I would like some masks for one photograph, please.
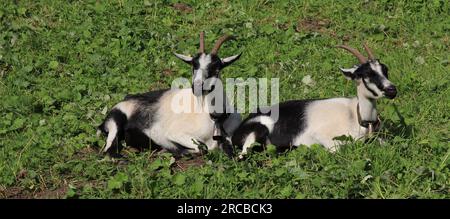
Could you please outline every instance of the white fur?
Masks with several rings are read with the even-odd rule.
[[[376,62],[370,64],[370,65],[373,71],[374,71],[381,76],[382,79],[383,77],[382,83],[384,87],[388,87],[393,85],[392,84],[389,80],[387,80],[383,74],[381,65],[378,61]]]
[[[304,129],[299,132],[292,140],[292,146],[319,144],[323,145],[328,149],[333,152],[343,143],[339,140],[335,140],[335,137],[344,136],[349,136],[356,140],[363,138],[368,134],[370,130],[360,125],[358,119],[358,105],[361,120],[370,121],[375,121],[378,119],[375,100],[383,96],[383,92],[374,84],[362,78],[355,80],[357,87],[357,97],[353,98],[336,98],[320,100],[315,100],[308,104],[304,110]],[[372,70],[379,74],[384,86],[393,86],[391,82],[383,75],[381,63],[375,62],[370,64]],[[272,133],[274,123],[266,116],[259,116],[248,121],[249,122],[257,122],[263,124],[269,129],[269,133]],[[253,133],[246,138],[240,158],[247,153],[247,148],[256,140]],[[347,76],[354,73],[360,66],[354,66],[353,68],[341,69]],[[374,96],[365,86],[362,82],[366,82],[367,86],[379,96]],[[294,121],[301,118],[290,118],[294,123],[303,121]],[[351,76],[346,78],[352,79]]]
[[[224,58],[221,59],[222,62],[227,63],[231,61],[232,61],[238,57],[239,57],[239,53],[238,55],[236,55]]]
[[[159,102],[158,109],[155,116],[156,117],[154,123],[151,128],[144,131],[155,143],[169,149],[175,149],[176,145],[171,142],[175,142],[192,150],[192,152],[198,152],[198,146],[194,141],[204,142],[210,151],[218,147],[217,142],[212,139],[215,130],[214,123],[209,114],[209,105],[207,100],[202,101],[201,111],[196,111],[193,109],[195,101],[203,97],[195,97],[192,93],[191,89],[181,89],[179,90],[171,90],[162,96]],[[192,112],[183,112],[179,113],[171,108],[172,107],[171,100],[175,95],[185,95],[191,98],[192,108]],[[226,121],[226,131],[232,133],[240,123],[240,115],[231,115]]]
[[[151,106],[154,110],[149,111],[155,111],[150,126],[142,131],[157,144],[166,149],[173,150],[178,148],[177,145],[181,145],[192,152],[200,152],[197,143],[205,143],[209,151],[218,147],[217,141],[213,140],[213,136],[216,131],[215,123],[211,118],[210,112],[212,112],[210,97],[208,95],[197,97],[193,95],[191,87],[185,89],[173,89],[166,92],[160,97],[157,103]],[[194,74],[192,80],[194,82],[204,82],[207,77],[208,66],[211,62],[211,56],[206,54],[201,54],[199,61],[199,68],[194,70]],[[230,136],[237,128],[241,121],[240,113],[232,113],[224,122],[223,127]],[[138,103],[131,100],[122,102],[113,107],[118,109],[122,112],[129,118],[134,114],[138,107]],[[104,127],[109,130],[105,151],[110,148],[117,134],[118,130],[117,125],[111,118]],[[186,62],[192,62],[193,57],[175,53],[175,56]],[[239,56],[225,58],[225,61],[232,61]],[[207,83],[215,84],[216,78]],[[188,97],[186,102],[184,97]]]
[[[358,102],[357,98],[332,98],[334,99],[319,100],[314,102],[307,106],[305,113],[306,121],[306,129],[294,139],[293,144],[296,145],[301,145],[322,144],[327,148],[334,151],[335,147],[340,144],[340,142],[332,139],[336,137],[343,135],[351,136],[356,139],[363,137],[366,132],[365,128],[362,127],[358,124],[356,107]]]
[[[123,101],[114,106],[113,108],[118,109],[125,114],[127,118],[130,118],[131,116],[135,111],[136,107],[136,103],[133,101]]]
[[[118,128],[116,123],[115,123],[113,119],[110,119],[106,122],[105,127],[108,132],[107,140],[106,141],[106,145],[104,149],[105,152],[111,147],[114,140],[118,132]],[[136,108],[136,105],[134,101],[125,101],[119,103],[113,107],[113,109],[117,109],[119,110],[126,115],[127,118],[130,118],[133,114]],[[97,136],[100,136],[101,132],[99,129],[97,132]]]
[[[250,120],[249,122],[256,122],[260,123],[265,126],[266,126],[269,132],[269,134],[273,130],[275,122],[273,121],[271,117],[267,116],[259,116]]]
[[[211,57],[210,55],[202,54],[199,59],[199,68],[194,71],[193,80],[193,82],[197,82],[196,81],[200,82],[204,81],[207,77],[207,67],[211,62]]]
[[[256,140],[255,134],[254,133],[250,133],[246,138],[245,142],[244,142],[242,151],[239,156],[239,159],[242,159],[248,152],[248,150]]]
[[[104,149],[105,152],[110,148],[117,134],[118,130],[117,124],[111,119],[110,119],[106,122],[105,126],[108,132],[107,140],[106,141],[106,145]]]
[[[275,124],[271,117],[267,116],[259,116],[247,121],[250,123],[255,123],[253,122],[259,123],[263,125],[268,129],[269,133],[272,132]],[[255,135],[255,133],[250,133],[246,138],[245,142],[244,142],[242,150],[239,156],[239,159],[243,159],[243,158],[248,152],[248,150],[256,140]],[[271,142],[267,139],[265,143],[265,144],[269,144]]]
[[[168,149],[176,149],[174,142],[190,149],[194,153],[199,151],[196,142],[203,142],[208,148],[208,150],[212,150],[218,147],[217,142],[212,139],[215,129],[214,122],[210,116],[210,95],[196,97],[192,93],[192,89],[175,89],[167,92],[161,97],[156,107],[157,110],[155,114],[154,124],[143,132],[156,143]],[[204,82],[207,75],[207,68],[211,61],[211,56],[206,54],[202,54],[199,59],[199,68],[194,71],[193,80],[194,83],[198,81]],[[230,136],[237,128],[241,121],[240,113],[232,113],[228,119],[224,123],[224,129]],[[182,55],[176,54],[181,59],[186,60],[187,58]],[[215,79],[207,83],[216,83]]]
[[[193,57],[188,56],[176,53],[174,53],[175,56],[183,60],[183,61],[190,62],[193,60]]]
[[[357,110],[358,98],[331,98],[333,99],[318,100],[313,102],[306,107],[304,115],[305,116],[306,128],[294,138],[292,142],[293,146],[318,144],[322,145],[333,153],[342,142],[333,139],[333,138],[344,135],[353,137],[355,139],[359,139],[365,136],[368,130],[365,128],[360,126],[357,119]],[[268,128],[270,133],[273,131],[274,122],[267,116],[259,116],[249,121],[250,122],[257,122],[263,124]],[[243,149],[239,157],[243,158],[248,151],[248,148],[256,141],[254,133],[247,136],[243,145]],[[296,119],[302,119],[300,118],[292,118],[294,123]]]
[[[202,54],[199,60],[200,68],[203,69],[207,69],[207,65],[211,63],[211,56],[208,54]]]
[[[350,72],[352,75],[358,68],[358,66],[355,66],[351,68],[338,68],[343,72]],[[344,76],[349,80],[351,80],[351,78],[345,75]]]
[[[373,71],[374,71],[380,75],[383,76],[382,74],[382,70],[381,65],[377,62],[372,62],[374,63],[370,63],[370,65]]]
[[[368,94],[367,97],[370,97],[376,99],[374,98],[381,97],[383,94],[381,90],[380,92],[380,90],[375,84],[371,83],[368,80],[364,79],[360,79],[363,80],[366,82],[367,86],[368,87],[375,92],[378,96],[376,97],[374,97],[372,93],[365,88],[363,88],[367,91],[364,91]]]
[[[203,73],[207,71],[206,70],[200,69],[196,70],[195,69],[193,80],[193,82],[201,82],[203,81],[205,77],[205,73]]]

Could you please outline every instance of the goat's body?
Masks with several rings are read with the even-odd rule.
[[[192,101],[191,106],[194,106],[197,97],[193,96],[191,89],[174,89],[170,90],[155,91],[142,94],[133,95],[129,95],[112,109],[99,129],[108,136],[105,151],[113,150],[116,148],[121,148],[120,141],[125,140],[128,145],[135,147],[148,147],[150,142],[169,151],[178,153],[195,152],[199,152],[198,143],[204,143],[210,151],[218,147],[218,143],[212,139],[215,129],[214,122],[211,118],[207,104],[203,105],[201,111],[194,111],[193,107],[187,112],[175,112],[172,105],[174,98],[182,96],[187,97]],[[240,123],[241,119],[239,114],[231,114],[224,123],[224,129],[230,136]]]
[[[241,158],[246,154],[248,149],[256,142],[263,145],[272,144],[280,149],[303,145],[321,144],[331,151],[335,151],[342,142],[335,138],[343,135],[358,139],[368,135],[379,128],[380,121],[376,109],[376,100],[384,96],[393,99],[397,94],[397,89],[388,79],[388,71],[387,66],[381,63],[373,55],[369,47],[365,43],[364,48],[370,57],[366,58],[357,50],[347,46],[337,46],[348,51],[358,58],[360,64],[347,69],[340,68],[345,77],[356,82],[357,98],[336,98],[316,100],[294,100],[274,105],[270,111],[265,109],[255,114],[251,114],[238,128],[232,138],[232,144],[242,147]],[[278,116],[269,114],[271,112],[278,112]],[[274,118],[278,118],[275,122]]]
[[[342,142],[332,139],[338,136],[346,135],[357,139],[362,137],[367,133],[367,129],[359,125],[357,115],[357,106],[358,102],[357,98],[331,98],[333,99],[310,100],[294,100],[281,103],[271,107],[279,107],[279,117],[277,121],[273,121],[269,114],[264,114],[260,113],[252,114],[242,123],[233,136],[232,140],[233,144],[243,148],[243,155],[253,143],[257,142],[263,145],[269,144],[273,144],[279,149],[283,149],[295,146],[304,145],[320,144],[333,151]]]

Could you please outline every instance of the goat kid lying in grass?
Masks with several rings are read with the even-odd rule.
[[[127,95],[123,101],[114,106],[98,129],[98,135],[102,133],[107,136],[106,143],[103,151],[112,157],[120,157],[121,143],[124,139],[127,145],[139,149],[146,148],[150,146],[164,149],[177,155],[200,152],[199,145],[204,144],[210,150],[223,146],[223,150],[231,156],[231,145],[222,145],[220,140],[213,139],[213,137],[230,137],[241,122],[240,113],[229,113],[226,97],[222,96],[222,100],[217,100],[216,96],[210,94],[217,92],[223,92],[223,87],[217,86],[216,82],[220,82],[220,70],[239,59],[241,54],[221,59],[217,54],[222,44],[230,38],[230,36],[224,36],[218,40],[209,54],[204,52],[204,35],[203,31],[200,35],[200,48],[198,54],[193,57],[174,53],[177,57],[192,66],[192,88],[159,90],[141,94]],[[181,102],[188,105],[185,106],[174,104]],[[225,107],[216,111],[217,107]],[[187,109],[187,111],[179,108]]]
[[[270,111],[274,112],[273,107],[278,107],[279,116],[277,122],[271,118],[269,110],[265,109],[249,115],[241,124],[232,137],[232,144],[242,149],[239,158],[243,158],[251,146],[256,142],[262,145],[272,144],[276,146],[279,151],[295,146],[304,145],[320,144],[333,152],[342,142],[334,138],[343,135],[350,136],[354,139],[359,139],[366,136],[379,129],[380,123],[376,108],[376,100],[384,96],[392,100],[397,94],[396,88],[388,79],[388,68],[376,58],[365,43],[364,47],[368,55],[366,59],[360,52],[347,46],[337,46],[348,51],[358,59],[360,64],[348,69],[340,69],[347,78],[355,82],[357,89],[357,97],[351,98],[337,98],[310,100],[293,100],[273,105]]]

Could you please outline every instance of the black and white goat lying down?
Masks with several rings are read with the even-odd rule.
[[[227,113],[226,108],[219,112],[212,111],[213,96],[209,95],[215,88],[214,83],[220,79],[220,70],[239,59],[241,54],[221,59],[217,54],[222,44],[231,37],[224,36],[218,40],[209,54],[204,52],[204,35],[203,31],[200,35],[200,48],[198,54],[193,57],[174,53],[177,57],[192,66],[192,87],[183,89],[170,89],[154,91],[141,94],[127,95],[123,101],[114,106],[98,129],[98,134],[102,133],[107,136],[106,144],[103,150],[111,156],[118,156],[122,147],[121,143],[124,139],[128,146],[139,148],[156,145],[171,152],[179,154],[200,152],[199,143],[205,144],[209,151],[218,147],[220,143],[212,138],[216,135],[231,136],[242,120],[239,113]],[[188,111],[177,111],[180,109],[174,109],[174,98],[187,98],[192,105],[188,107]],[[221,106],[225,108],[229,106],[225,96]],[[200,109],[193,109],[196,102]],[[232,149],[223,148],[228,154]]]
[[[393,99],[397,93],[396,87],[388,80],[388,70],[386,66],[375,59],[370,49],[365,45],[363,46],[368,54],[368,59],[355,49],[345,46],[337,46],[348,51],[358,58],[360,64],[348,69],[341,69],[344,75],[355,82],[357,87],[357,97],[353,98],[336,98],[312,100],[293,100],[281,103],[271,107],[278,107],[279,116],[277,121],[272,120],[269,113],[261,113],[260,110],[256,113],[251,114],[244,120],[236,131],[232,138],[232,144],[243,149],[238,158],[243,158],[252,144],[256,142],[262,145],[273,144],[280,150],[294,146],[305,145],[320,144],[331,151],[335,151],[337,146],[341,143],[333,138],[344,135],[350,136],[355,139],[359,139],[378,129],[380,121],[378,118],[376,107],[376,99],[385,96],[390,99]]]

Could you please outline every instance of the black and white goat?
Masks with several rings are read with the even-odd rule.
[[[232,138],[232,144],[242,148],[240,156],[241,160],[247,152],[249,147],[256,142],[262,145],[271,144],[275,145],[279,150],[295,146],[304,145],[321,144],[331,151],[335,151],[337,146],[343,142],[333,138],[344,135],[349,136],[355,139],[359,139],[378,129],[380,124],[376,108],[376,99],[385,96],[390,99],[393,99],[397,93],[396,87],[388,80],[388,68],[377,59],[375,59],[370,49],[364,43],[364,47],[368,55],[368,59],[355,49],[345,46],[337,46],[348,51],[358,58],[360,64],[348,69],[339,68],[345,76],[355,82],[357,87],[357,97],[353,98],[336,98],[312,100],[293,100],[277,104],[270,107],[278,107],[279,116],[277,121],[272,120],[269,113],[254,113],[244,120],[236,131]],[[267,108],[264,112],[268,112]]]
[[[174,53],[177,57],[192,66],[192,88],[159,90],[141,94],[127,95],[123,101],[114,106],[98,129],[98,134],[102,133],[107,136],[106,144],[103,150],[111,156],[117,156],[122,148],[121,143],[124,139],[128,146],[139,148],[147,147],[151,144],[178,154],[199,152],[199,143],[205,144],[209,151],[218,147],[220,143],[212,138],[216,135],[231,136],[242,120],[239,113],[228,113],[225,108],[221,112],[211,111],[214,96],[209,95],[215,88],[215,82],[220,81],[220,71],[238,59],[241,54],[221,59],[217,54],[220,47],[231,36],[224,36],[218,40],[209,54],[204,52],[204,35],[203,31],[200,35],[200,48],[198,54],[193,57]],[[188,99],[187,106],[188,111],[180,111],[175,104],[180,97]],[[225,97],[221,107],[229,107]],[[232,149],[226,149],[228,154]],[[194,106],[198,106],[200,110],[194,108]]]

